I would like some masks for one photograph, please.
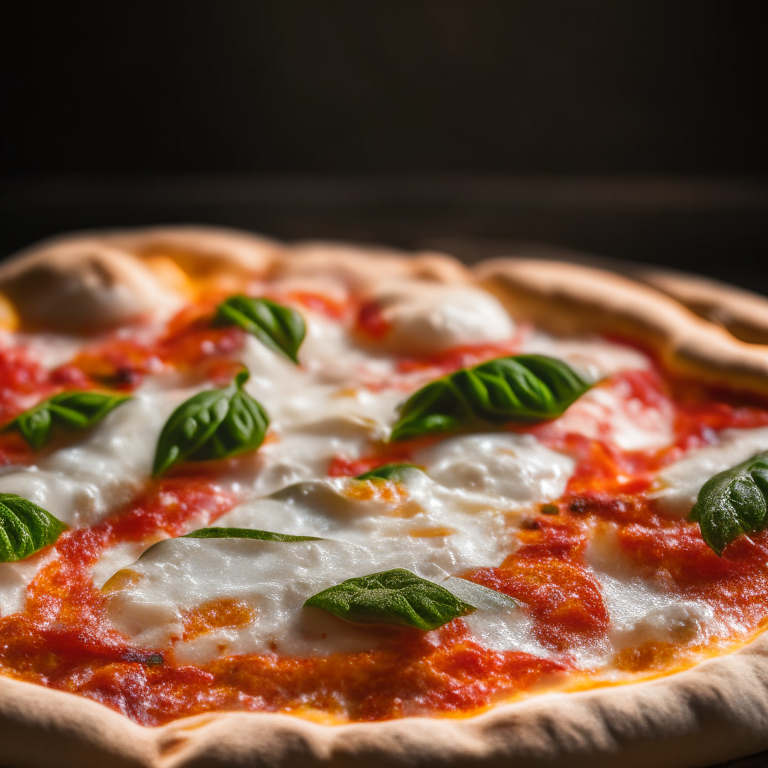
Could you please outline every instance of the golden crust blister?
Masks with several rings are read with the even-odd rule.
[[[158,728],[142,728],[106,707],[80,697],[7,678],[0,678],[0,734],[3,765],[142,766],[153,768],[244,765],[297,766],[389,766],[422,764],[452,766],[616,766],[704,766],[768,748],[768,634],[764,633],[739,650],[656,680],[578,692],[534,695],[471,717],[414,719],[330,726],[291,716],[260,713],[218,713],[182,719]],[[74,333],[101,331],[137,317],[160,301],[181,301],[190,289],[184,280],[212,280],[275,279],[334,275],[353,291],[363,292],[384,277],[408,277],[447,283],[476,282],[499,297],[518,319],[528,318],[554,333],[607,333],[631,339],[651,349],[671,372],[768,395],[768,346],[741,341],[685,308],[684,303],[727,326],[739,322],[753,331],[752,341],[768,341],[768,301],[745,311],[731,290],[707,284],[703,294],[698,278],[647,279],[661,290],[600,269],[531,259],[496,259],[469,269],[441,254],[406,255],[387,250],[311,242],[289,247],[242,232],[192,227],[89,234],[48,242],[27,251],[0,269],[0,323]]]

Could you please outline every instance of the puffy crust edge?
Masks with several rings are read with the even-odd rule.
[[[324,726],[286,715],[255,713],[216,713],[179,720],[163,727],[147,729],[92,701],[10,678],[0,678],[0,733],[4,746],[3,762],[9,765],[133,766],[170,768],[259,764],[274,766],[390,766],[420,763],[435,766],[493,766],[599,768],[616,765],[684,768],[704,765],[768,749],[768,634],[763,634],[736,652],[704,662],[685,671],[646,682],[567,693],[548,693],[500,706],[474,717],[408,719],[376,723]],[[553,331],[606,332],[622,335],[651,347],[672,370],[768,394],[768,348],[741,343],[655,290],[599,269],[523,259],[496,260],[476,266],[473,277],[452,258],[431,254],[409,259],[397,254],[362,253],[347,246],[314,245],[285,249],[242,233],[196,228],[180,230],[163,229],[100,236],[108,246],[138,252],[149,242],[172,243],[184,251],[196,237],[206,241],[205,254],[219,253],[220,269],[230,268],[229,244],[236,241],[260,250],[263,260],[247,258],[246,270],[274,274],[317,269],[321,263],[363,286],[385,273],[451,282],[475,279],[511,307]],[[0,270],[0,278],[25,264],[17,261]],[[30,263],[37,249],[22,256]]]
[[[768,345],[768,299],[757,294],[706,278],[687,275],[671,271],[654,269],[642,269],[633,276],[676,299],[700,316],[716,324],[723,326],[739,339],[749,342]]]

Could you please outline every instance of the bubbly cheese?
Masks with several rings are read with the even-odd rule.
[[[557,498],[563,493],[567,481],[574,469],[573,459],[543,447],[531,434],[480,434],[447,438],[434,447],[417,453],[416,461],[426,466],[431,477],[443,485],[452,489],[458,494],[472,494],[489,496],[496,502],[516,507],[529,506],[537,502]]]
[[[462,285],[446,285],[432,282],[408,280],[386,280],[371,296],[381,308],[381,313],[388,330],[382,341],[389,349],[400,354],[426,355],[463,345],[499,342],[510,338],[515,330],[513,322],[496,298],[478,288]]]
[[[768,450],[768,426],[754,429],[737,429],[725,430],[718,436],[715,444],[697,450],[667,467],[659,473],[650,494],[656,499],[660,509],[671,516],[684,517],[689,513],[696,501],[698,493],[705,482],[715,475],[740,463],[760,452]]]

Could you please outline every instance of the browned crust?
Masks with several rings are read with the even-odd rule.
[[[6,766],[139,766],[163,768],[246,765],[287,766],[490,766],[595,768],[647,766],[681,768],[708,765],[768,748],[768,633],[736,652],[701,663],[687,671],[652,681],[575,693],[551,693],[500,706],[476,717],[407,719],[376,723],[322,726],[292,716],[255,713],[219,713],[183,719],[159,728],[145,729],[103,706],[79,697],[6,678],[0,678],[0,735],[4,746],[0,760]],[[555,332],[617,333],[651,346],[671,369],[715,382],[768,394],[768,348],[740,343],[655,290],[601,270],[521,259],[491,261],[475,268],[476,279],[499,296],[518,318],[527,316]],[[190,244],[199,241],[205,270],[214,258],[220,269],[233,269],[274,277],[330,270],[351,286],[363,288],[382,276],[408,275],[447,282],[471,279],[465,269],[449,258],[431,254],[408,260],[397,254],[359,254],[356,248],[312,244],[289,249],[238,233],[184,229],[95,236],[103,251],[144,256],[160,251],[180,260],[196,258]],[[41,249],[0,270],[0,286],[47,258]],[[236,241],[246,250],[233,256]]]
[[[676,299],[698,315],[714,323],[722,326],[738,338],[747,342],[768,345],[768,299],[760,295],[707,278],[687,275],[672,271],[649,268],[637,271],[633,276]]]

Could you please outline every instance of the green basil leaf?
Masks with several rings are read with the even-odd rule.
[[[408,475],[414,471],[423,471],[414,464],[402,462],[404,463],[390,463],[368,471],[355,477],[356,480],[385,480],[397,482],[404,482]]]
[[[215,321],[219,325],[237,325],[258,338],[263,343],[272,350],[283,354],[297,364],[297,353],[306,333],[306,327],[302,315],[293,309],[264,298],[250,298],[243,295],[235,295],[227,299],[218,306]]]
[[[202,461],[227,458],[257,449],[263,442],[269,423],[268,417],[262,406],[241,388],[250,376],[247,370],[241,370],[229,387],[199,393],[181,404],[172,414],[164,426],[158,441],[153,466],[153,476],[158,477],[174,465],[183,461]]]
[[[536,355],[520,355],[498,358],[470,368],[462,369],[428,384],[413,395],[401,406],[399,419],[393,429],[391,440],[398,440],[411,438],[426,434],[450,431],[483,423],[528,422],[552,419],[561,415],[569,406],[592,386],[564,362],[551,357]]]
[[[217,539],[222,538],[243,538],[256,540],[282,542],[319,541],[324,540],[319,537],[309,536],[303,536],[284,534],[252,529],[236,528],[214,527],[210,527],[197,530],[183,536],[189,538]]]
[[[476,608],[458,598],[445,588],[421,578],[407,570],[400,568],[348,580],[320,592],[309,598],[304,605],[323,609],[349,622],[367,624],[388,624],[414,627],[427,631],[435,629],[459,617],[474,612]]]
[[[12,562],[24,559],[56,541],[67,526],[45,510],[20,496],[13,494],[0,493],[0,562]]]
[[[746,461],[714,476],[703,485],[688,519],[699,524],[703,539],[712,550],[720,556],[725,547],[741,535],[758,532],[768,528],[768,450],[751,457]]]
[[[91,427],[101,420],[111,411],[131,398],[126,395],[115,395],[92,391],[68,391],[56,395],[43,401],[19,415],[12,421],[3,427],[3,430],[18,430],[31,448],[38,450],[45,446],[51,437],[52,429],[57,428],[68,430],[83,430]]]

